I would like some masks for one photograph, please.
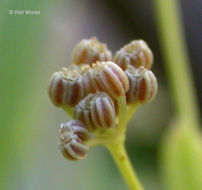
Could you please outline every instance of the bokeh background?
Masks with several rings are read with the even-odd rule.
[[[151,104],[143,106],[137,112],[128,126],[126,147],[133,165],[145,188],[151,190],[163,190],[159,170],[159,155],[158,151],[161,140],[172,117],[173,113],[169,87],[167,81],[157,32],[158,28],[155,23],[154,12],[151,0],[134,1],[130,0],[123,1],[119,0],[88,1],[70,0],[66,1],[30,0],[1,0],[0,5],[0,133],[0,190],[53,190],[57,189],[64,190],[102,190],[109,189],[124,190],[126,186],[108,152],[103,148],[95,148],[90,151],[86,160],[78,162],[70,162],[64,159],[58,150],[57,143],[59,124],[69,120],[68,116],[61,110],[53,106],[47,95],[47,85],[50,77],[53,72],[71,63],[71,53],[74,47],[81,39],[96,36],[101,42],[106,42],[113,53],[127,43],[134,39],[144,39],[154,52],[154,62],[153,71],[157,77],[159,84],[159,92],[157,98]],[[200,56],[202,45],[202,38],[201,33],[202,25],[200,20],[202,7],[202,0],[181,0],[182,15],[188,49],[200,108],[202,104],[202,81],[201,77],[202,67]],[[9,9],[16,10],[23,10],[27,9],[40,11],[40,15],[9,15]]]

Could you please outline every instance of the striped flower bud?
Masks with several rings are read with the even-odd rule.
[[[60,130],[59,133],[59,147],[64,157],[70,160],[78,160],[85,159],[89,148],[85,143],[86,142],[89,140],[90,136],[85,126],[79,121],[73,120],[69,121],[69,122],[61,124]]]
[[[107,49],[107,45],[99,42],[96,37],[93,37],[89,39],[85,39],[78,43],[78,44],[75,48],[72,54],[72,62],[77,65],[85,64],[89,64],[90,65],[95,62],[98,61],[108,61],[112,59],[112,55],[110,51]]]
[[[97,82],[96,80],[95,82],[94,75],[94,69],[89,66],[88,70],[87,68],[86,70],[83,74],[83,79],[85,90],[85,96],[89,94],[90,93],[95,93],[96,91],[100,91],[100,87],[98,83]]]
[[[114,98],[116,98],[125,94],[125,92],[127,92],[129,88],[129,82],[127,77],[122,69],[117,65],[113,62],[107,61],[109,62],[98,62],[95,64],[93,64],[93,67],[95,71],[94,78],[100,86],[100,88]]]
[[[71,70],[67,70],[66,68],[62,68],[59,72],[56,72],[52,75],[50,84],[49,89],[49,96],[53,103],[57,106],[61,106],[70,105],[72,106],[79,102],[84,96],[84,88],[83,79],[78,70],[75,68]]]
[[[132,67],[129,67],[125,72],[128,77],[130,86],[128,91],[126,94],[127,101],[128,103],[132,103],[136,101],[138,101],[144,104],[144,103],[148,103],[152,101],[156,95],[158,87],[157,81],[155,76],[152,71],[148,70],[143,67],[136,69]]]
[[[79,102],[75,108],[74,114],[75,118],[75,119],[79,120],[86,125],[89,131],[93,131],[95,128],[95,127],[92,120],[90,109],[90,104],[92,100],[94,95],[92,94],[90,94],[87,96]]]
[[[128,68],[125,72],[129,80],[129,89],[126,94],[126,98],[128,103],[132,103],[136,101],[137,101],[137,81],[138,77],[136,71],[136,69],[131,66],[132,67],[128,66]]]
[[[152,52],[146,43],[142,40],[135,40],[133,41],[119,50],[115,55],[113,61],[117,64],[124,70],[126,69],[128,65],[131,65],[137,68],[141,66],[145,67],[146,69],[150,69],[152,65],[153,61],[153,56]]]
[[[81,100],[77,106],[75,108],[75,118],[83,122],[87,127],[89,131],[93,131],[97,129],[106,129],[114,126],[116,114],[114,104],[111,98],[106,93],[102,92],[99,92],[95,94],[89,94],[85,99]]]

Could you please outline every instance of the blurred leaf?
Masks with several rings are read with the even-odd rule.
[[[45,0],[41,1],[37,0],[25,1],[24,0],[18,1],[12,0],[8,1],[2,0],[0,8],[0,53],[1,51],[0,60],[1,65],[0,72],[0,82],[1,86],[0,97],[0,121],[1,119],[0,131],[0,189],[4,190],[9,189],[22,189],[23,184],[22,167],[23,164],[20,158],[21,151],[19,153],[17,146],[19,142],[15,139],[19,132],[19,128],[23,127],[27,127],[27,125],[23,126],[19,126],[16,122],[18,120],[20,124],[20,118],[18,117],[18,113],[23,110],[25,104],[28,99],[29,94],[34,87],[33,86],[34,82],[38,76],[38,73],[41,72],[41,66],[39,60],[43,43],[44,36],[44,17],[43,13],[44,7],[47,1]],[[33,10],[40,10],[42,15],[10,15],[8,11],[11,10],[24,10],[28,9]],[[29,116],[29,111],[26,111],[26,115],[22,115],[23,119]],[[19,134],[21,135],[20,141],[23,141],[23,134]]]
[[[181,123],[175,123],[165,139],[161,148],[161,156],[163,176],[166,183],[170,190],[202,190],[202,145],[201,138],[198,132],[190,128],[186,127],[189,122],[185,122],[186,120]]]

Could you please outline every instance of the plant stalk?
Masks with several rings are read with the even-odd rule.
[[[182,23],[180,18],[179,1],[177,0],[153,0],[154,6],[154,11],[156,15],[157,27],[158,33],[159,31],[160,44],[162,47],[162,52],[165,59],[165,68],[167,72],[170,85],[174,102],[175,109],[177,113],[177,118],[187,119],[189,123],[187,126],[191,128],[196,128],[199,124],[199,116],[196,98],[193,80],[191,73],[191,69],[189,63],[188,55],[186,47],[185,39],[183,31]]]
[[[134,171],[130,162],[127,154],[125,150],[125,147],[123,142],[116,144],[109,144],[106,146],[110,152],[120,171],[122,175],[125,180],[125,181],[130,189],[131,190],[143,190],[143,189],[137,177],[134,172]]]

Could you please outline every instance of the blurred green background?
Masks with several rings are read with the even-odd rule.
[[[1,0],[0,5],[0,132],[0,190],[42,190],[46,189],[53,190],[57,189],[64,190],[102,190],[109,189],[124,190],[126,186],[108,152],[103,148],[96,148],[90,151],[87,159],[79,162],[70,162],[64,159],[58,150],[57,143],[59,124],[68,120],[68,116],[61,110],[54,107],[47,97],[47,86],[49,78],[54,71],[71,63],[71,53],[75,45],[83,38],[97,36],[100,41],[107,43],[109,48],[114,52],[128,42],[134,39],[144,39],[154,52],[154,64],[153,71],[157,77],[159,84],[159,90],[157,98],[150,104],[140,108],[128,126],[126,147],[133,165],[145,188],[151,190],[162,190],[159,173],[158,149],[161,138],[173,114],[173,110],[171,106],[168,87],[162,60],[152,6],[152,1],[145,0],[141,1],[120,0],[88,1],[74,1],[22,0]],[[202,106],[201,79],[201,66],[200,61],[201,37],[198,32],[202,30],[198,18],[201,14],[200,9],[202,4],[200,0],[193,1],[183,0],[181,3],[187,41],[190,54],[198,98]],[[10,15],[8,10],[25,10],[27,9],[40,11],[40,15]]]

